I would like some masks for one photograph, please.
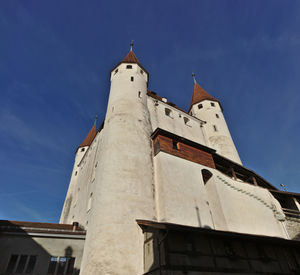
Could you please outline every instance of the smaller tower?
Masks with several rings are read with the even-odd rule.
[[[69,186],[65,200],[63,208],[60,219],[60,223],[71,223],[73,222],[72,217],[73,214],[71,208],[71,204],[74,204],[76,199],[74,199],[79,197],[79,195],[77,189],[77,182],[79,170],[78,166],[86,152],[89,147],[94,139],[97,133],[96,122],[96,118],[93,126],[84,140],[78,147],[76,151],[74,164]]]
[[[206,135],[207,141],[211,148],[215,149],[217,153],[237,163],[242,164],[228,128],[226,121],[223,114],[223,110],[220,102],[209,94],[196,82],[195,76],[193,73],[194,83],[194,87],[193,94],[189,110],[190,114],[202,120],[206,121],[206,124],[204,126],[204,130]]]

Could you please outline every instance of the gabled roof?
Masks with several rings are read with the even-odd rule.
[[[90,146],[95,137],[97,133],[96,125],[93,125],[93,126],[84,140],[78,148],[88,146]]]
[[[190,105],[189,111],[190,111],[193,105],[199,103],[204,100],[208,100],[215,101],[219,103],[219,101],[215,98],[213,97],[209,94],[197,83],[195,83],[194,86],[192,98]]]

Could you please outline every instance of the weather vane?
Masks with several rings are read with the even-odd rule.
[[[194,79],[194,84],[198,83],[196,82],[195,73],[192,73],[193,81]]]
[[[131,40],[130,47],[130,51],[134,50],[133,49],[133,48],[134,42],[133,44],[134,40]]]

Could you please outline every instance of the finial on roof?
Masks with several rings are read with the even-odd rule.
[[[99,115],[96,115],[94,121],[94,125],[96,125],[97,124],[98,116]]]
[[[193,81],[194,79],[194,84],[198,83],[197,82],[195,77],[195,73],[192,73]]]
[[[130,47],[130,51],[134,50],[133,49],[133,48],[134,42],[133,44],[134,40],[131,40]]]

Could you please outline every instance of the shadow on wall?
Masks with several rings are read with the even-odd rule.
[[[299,233],[295,236],[294,236],[293,240],[295,240],[300,241],[300,233]]]
[[[34,231],[34,229],[23,230],[22,227],[13,222],[0,220],[0,249],[1,253],[0,262],[0,275],[9,274],[27,274],[42,275],[46,274],[51,275],[79,275],[79,270],[74,267],[75,259],[73,256],[73,250],[71,246],[68,246],[61,250],[66,252],[61,255],[51,255],[48,251],[55,251],[59,243],[58,243],[62,238],[43,236],[33,237],[30,231]]]

